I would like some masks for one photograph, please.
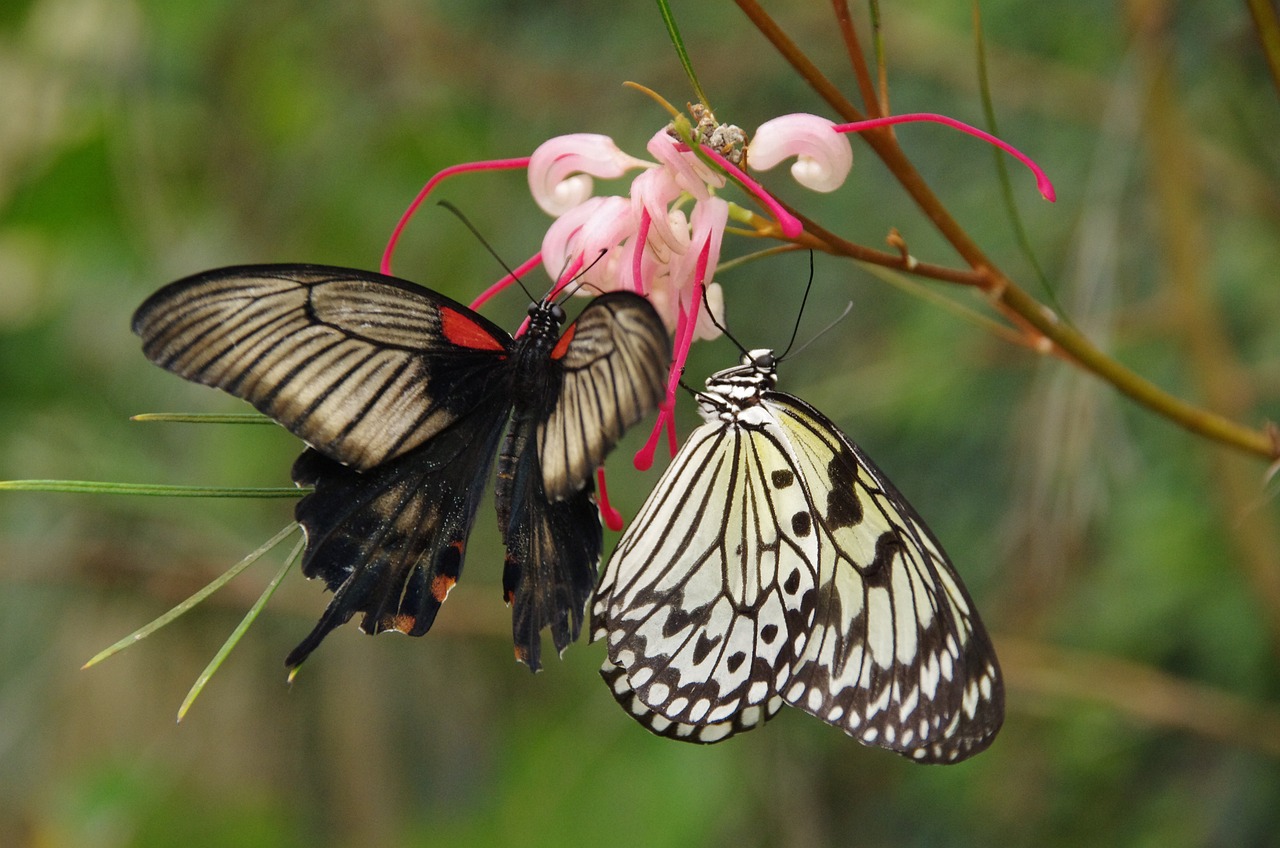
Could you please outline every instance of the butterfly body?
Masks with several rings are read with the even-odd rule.
[[[689,438],[620,542],[601,578],[592,609],[592,639],[605,639],[609,656],[601,672],[615,697],[632,716],[657,734],[693,742],[714,742],[760,725],[787,703],[813,714],[867,744],[881,745],[922,762],[955,762],[987,747],[1003,720],[1003,691],[994,650],[959,576],[922,520],[870,459],[821,413],[796,397],[776,390],[776,360],[769,351],[751,351],[741,365],[713,374],[697,401],[704,422]]]
[[[190,380],[219,387],[250,402],[311,445],[294,464],[294,482],[315,488],[295,508],[307,537],[302,570],[325,581],[335,595],[317,625],[285,662],[298,666],[329,632],[361,611],[366,633],[394,630],[418,636],[426,632],[461,573],[471,528],[496,455],[498,463],[497,510],[507,552],[503,596],[512,607],[516,656],[536,671],[540,663],[540,632],[549,627],[558,650],[577,637],[603,545],[591,476],[624,429],[658,405],[669,355],[665,330],[647,300],[616,292],[594,299],[561,336],[564,310],[548,300],[531,306],[529,328],[516,339],[470,309],[436,292],[383,275],[325,265],[241,266],[208,272],[167,285],[139,307],[133,322],[150,360]]]

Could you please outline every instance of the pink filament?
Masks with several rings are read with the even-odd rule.
[[[508,286],[540,264],[542,260],[540,251],[520,265],[512,272],[504,276],[489,287],[470,304],[471,310],[477,310],[490,299]]]
[[[642,296],[646,294],[642,276],[642,264],[643,254],[647,241],[647,237],[651,224],[651,218],[647,208],[642,208],[632,263],[633,281],[633,291]]]
[[[942,124],[982,139],[1015,157],[1032,171],[1035,176],[1037,187],[1043,197],[1052,202],[1056,200],[1056,192],[1050,180],[1041,168],[1025,154],[1006,142],[984,131],[947,116],[933,113],[913,113],[871,119],[847,124],[835,125],[834,130],[842,133],[859,132],[881,126],[912,122],[934,122]]]
[[[674,419],[675,396],[692,342],[701,304],[705,273],[709,261],[710,241],[709,235],[700,252],[696,265],[690,309],[687,313],[681,303],[676,330],[676,338],[673,348],[673,361],[670,369],[666,396],[660,406],[653,430],[643,446],[634,456],[634,465],[639,470],[646,470],[652,466],[660,433],[665,425],[668,431],[669,454],[674,457],[677,447],[677,438]]]
[[[617,532],[623,530],[624,522],[621,513],[609,503],[605,478],[605,469],[601,466],[597,471],[598,488],[599,492],[598,507],[604,524],[612,531]]]
[[[792,215],[756,181],[718,152],[704,145],[701,150],[730,173],[764,204],[777,221],[784,236],[789,239],[796,239],[803,232],[803,225],[796,217]]]
[[[391,275],[391,262],[394,251],[403,230],[417,210],[437,184],[446,178],[461,173],[476,171],[521,169],[529,166],[530,156],[512,159],[492,160],[460,164],[445,168],[430,178],[401,216],[384,251],[380,266],[381,273]]]

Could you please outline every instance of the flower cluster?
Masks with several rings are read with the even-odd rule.
[[[774,119],[759,128],[747,146],[741,129],[719,124],[704,109],[693,139],[697,152],[670,128],[658,131],[646,145],[653,161],[640,160],[620,150],[608,136],[589,134],[564,135],[545,142],[531,156],[528,171],[530,190],[539,207],[557,218],[544,237],[541,254],[544,267],[562,269],[557,286],[573,278],[581,282],[580,293],[627,290],[647,296],[675,336],[674,355],[669,390],[654,433],[670,422],[676,387],[689,347],[695,340],[716,338],[723,323],[723,291],[714,278],[732,206],[717,194],[728,178],[704,161],[703,156],[737,178],[774,211],[784,229],[798,235],[799,225],[732,161],[746,159],[757,170],[765,170],[795,156],[793,173],[801,184],[820,191],[832,191],[842,183],[852,167],[852,152],[846,137],[833,131],[834,124],[818,116],[799,114]],[[593,179],[617,178],[638,169],[627,196],[595,195]],[[654,438],[637,459],[642,467],[651,462]],[[704,298],[710,312],[699,314]]]
[[[666,397],[649,440],[636,457],[636,467],[648,468],[664,426],[675,454],[674,399],[689,348],[694,340],[716,338],[724,322],[723,290],[714,278],[726,228],[736,208],[718,194],[731,177],[769,212],[783,238],[794,239],[802,232],[802,225],[745,172],[767,170],[792,159],[791,174],[803,187],[824,193],[841,187],[852,167],[852,150],[845,134],[885,125],[917,121],[935,121],[980,137],[1017,157],[1034,171],[1042,194],[1052,200],[1053,188],[1036,165],[1006,143],[956,120],[933,114],[900,115],[841,125],[812,114],[788,114],[765,122],[750,139],[736,126],[718,123],[708,109],[692,106],[693,124],[681,118],[654,134],[646,146],[651,159],[641,159],[625,153],[608,136],[582,133],[559,136],[542,143],[529,158],[460,164],[439,173],[427,183],[401,219],[384,253],[382,271],[390,274],[390,258],[404,224],[439,181],[460,172],[506,168],[526,168],[531,195],[540,207],[556,219],[544,235],[541,251],[475,299],[473,309],[539,263],[557,280],[549,297],[574,282],[574,293],[589,295],[618,290],[633,291],[649,299],[675,337]],[[595,179],[620,179],[636,171],[627,194],[595,194]]]

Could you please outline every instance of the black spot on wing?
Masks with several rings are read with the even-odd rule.
[[[894,559],[906,547],[897,535],[891,532],[885,532],[880,535],[876,542],[875,556],[863,573],[863,578],[868,587],[890,587],[893,572],[892,563]]]
[[[775,489],[783,489],[793,485],[795,477],[793,471],[786,469],[778,469],[771,472],[771,482]]]
[[[855,486],[858,466],[854,457],[842,451],[832,458],[827,469],[831,484],[827,494],[825,521],[828,527],[834,529],[853,526],[861,522],[863,518],[862,504],[856,493]]]

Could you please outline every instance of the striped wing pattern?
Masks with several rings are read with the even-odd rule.
[[[789,525],[793,514],[808,509],[800,486],[778,490],[770,482],[786,471],[783,455],[765,438],[759,444],[747,430],[706,426],[694,432],[618,545],[595,596],[593,639],[606,638],[610,661],[627,669],[627,678],[638,699],[657,714],[674,722],[722,723],[745,709],[766,704],[786,686],[813,617],[818,577],[818,546],[815,534],[796,535]]]
[[[559,344],[568,344],[558,362],[564,375],[557,402],[537,428],[538,450],[546,496],[557,501],[573,493],[598,468],[625,431],[656,407],[664,396],[670,348],[665,327],[648,302],[626,293],[609,293],[594,299],[565,333]]]
[[[867,456],[822,414],[796,397],[772,390],[775,364],[767,351],[752,351],[741,366],[713,375],[699,400],[706,423],[691,436],[620,543],[604,572],[593,608],[592,639],[606,639],[609,656],[601,673],[623,709],[655,733],[696,742],[715,741],[762,724],[783,701],[838,727],[864,743],[888,748],[920,762],[957,762],[989,746],[1003,719],[1003,689],[994,650],[957,573],[922,520]],[[775,663],[756,665],[744,680],[730,664],[710,665],[696,647],[704,639],[721,643],[724,634],[755,633],[757,651],[764,642],[760,615],[743,597],[767,593],[781,581],[784,614],[768,622],[785,626]],[[716,531],[722,533],[718,549],[742,556],[728,568],[705,554]],[[709,703],[705,711],[684,702],[699,695]],[[800,574],[797,593],[786,593],[792,573]]]
[[[480,390],[493,387],[486,377],[501,367],[512,339],[504,330],[444,296],[391,277],[349,269],[299,265],[233,267],[204,273],[167,286],[143,303],[134,316],[133,329],[144,340],[144,354],[155,363],[187,379],[224,390],[247,401],[329,457],[365,471],[414,449],[481,401]]]

